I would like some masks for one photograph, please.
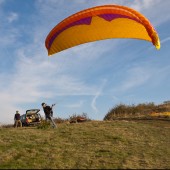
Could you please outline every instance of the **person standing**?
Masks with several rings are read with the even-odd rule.
[[[19,124],[19,127],[22,127],[22,123],[20,119],[20,116],[19,111],[16,111],[16,113],[14,117],[14,122],[15,120],[14,127],[17,128],[18,126]]]
[[[58,127],[57,126],[53,119],[53,112],[52,108],[54,105],[54,104],[51,106],[46,105],[48,104],[42,103],[43,110],[44,110],[46,122],[48,120],[50,120],[51,124],[52,122],[52,127],[54,128]]]

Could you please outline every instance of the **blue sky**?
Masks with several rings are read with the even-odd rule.
[[[0,104],[0,123],[13,123],[13,118],[16,110],[19,110],[22,115],[28,109],[37,108],[41,109],[40,114],[44,115],[40,104],[44,102],[48,104],[57,103],[54,109],[55,117],[67,118],[73,114],[79,114],[86,113],[91,119],[102,120],[109,110],[116,105],[121,103],[130,105],[133,104],[153,102],[159,104],[170,99],[170,49],[170,11],[169,13],[170,0],[72,0],[0,0],[0,44],[1,42],[0,51]],[[85,44],[65,50],[50,57],[48,57],[46,48],[44,43],[47,35],[54,26],[62,20],[72,14],[84,9],[95,6],[105,4],[117,4],[131,7],[137,10],[147,17],[158,32],[161,42],[161,48],[158,52],[150,42],[138,40],[124,39],[113,39],[94,42]]]

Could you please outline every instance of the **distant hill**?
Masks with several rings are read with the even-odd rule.
[[[162,104],[156,105],[153,103],[144,103],[136,105],[129,105],[121,104],[117,105],[110,110],[106,115],[104,118],[104,120],[112,120],[119,119],[140,118],[159,118],[170,119],[170,101],[164,101]]]

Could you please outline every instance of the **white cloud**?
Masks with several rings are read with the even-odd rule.
[[[161,45],[169,41],[170,39],[170,37],[168,37],[162,40],[161,41]]]
[[[7,69],[0,73],[0,78],[1,82],[0,86],[1,96],[0,94],[1,110],[1,114],[2,114],[0,122],[9,121],[13,121],[13,115],[16,110],[24,111],[20,104],[35,102],[39,102],[42,98],[51,99],[63,95],[73,95],[71,96],[80,95],[93,95],[93,98],[91,102],[91,108],[96,112],[98,112],[98,98],[107,91],[111,91],[110,89],[105,89],[106,85],[109,86],[109,81],[105,80],[101,83],[98,77],[94,77],[95,81],[91,82],[86,79],[88,68],[92,68],[98,70],[100,70],[97,63],[107,55],[113,54],[117,50],[118,44],[117,46],[118,41],[106,41],[103,43],[100,42],[85,44],[81,46],[70,49],[52,56],[52,58],[48,58],[46,49],[44,45],[45,37],[55,24],[56,24],[62,19],[74,12],[79,10],[79,7],[83,9],[96,4],[117,3],[117,1],[78,1],[78,0],[70,2],[70,4],[65,5],[65,1],[55,1],[57,0],[49,1],[40,0],[36,2],[38,11],[34,17],[35,21],[30,27],[27,27],[27,35],[24,40],[22,36],[23,34],[21,27],[7,29],[3,28],[4,32],[1,32],[1,46],[6,48],[5,53],[0,56],[7,55],[10,73]],[[169,20],[169,0],[146,0],[140,1],[138,0],[129,2],[129,0],[118,1],[123,5],[127,4],[130,6],[143,12],[155,23],[160,23]],[[122,81],[121,85],[115,89],[114,89],[110,95],[114,94],[117,96],[117,92],[124,92],[144,84],[153,76],[152,71],[141,67],[139,68],[134,68],[128,71],[126,79]],[[11,13],[8,17],[8,22],[15,24],[19,17],[17,13]],[[66,107],[70,108],[80,108],[84,106],[84,101],[83,99],[76,103],[72,103]],[[169,37],[165,38],[162,43],[169,42]],[[6,47],[8,45],[13,45],[13,49]],[[119,43],[119,47],[124,43]],[[77,7],[74,2],[79,4]],[[113,99],[118,101],[117,97]],[[8,60],[10,55],[11,60]],[[18,45],[19,42],[23,44]]]
[[[143,9],[148,9],[154,5],[160,3],[160,0],[146,0],[138,1],[140,0],[135,0],[132,4],[131,2],[131,7],[137,10],[138,11],[145,10]]]
[[[83,99],[82,101],[81,99],[79,102],[71,104],[66,105],[66,107],[71,108],[81,108],[84,103]]]
[[[0,0],[0,5],[4,3],[6,1],[4,0]]]
[[[104,82],[101,83],[101,87],[100,85],[99,87],[93,98],[91,104],[91,106],[96,114],[98,111],[97,107],[96,106],[96,102],[99,96],[103,94],[102,93],[103,89],[106,84],[107,80],[106,79],[102,81]]]
[[[121,84],[117,89],[117,90],[122,92],[127,91],[131,89],[136,88],[138,86],[140,86],[148,81],[151,76],[151,72],[148,72],[150,71],[144,68],[136,67],[133,68],[127,71],[126,75],[127,73],[127,75],[126,79],[122,82],[122,86]]]
[[[19,33],[17,29],[15,28],[9,28],[11,29],[7,28],[3,28],[3,32],[0,33],[1,38],[0,41],[1,45],[3,48],[4,49],[8,51],[9,54],[9,50],[8,46],[11,45],[12,45],[17,42],[18,44],[17,39],[18,37],[19,39]]]
[[[17,13],[12,12],[8,15],[7,19],[9,23],[13,23],[11,22],[18,20],[18,16],[19,17]]]
[[[91,106],[96,114],[98,111],[98,110],[96,106],[96,102],[97,98],[101,95],[101,91],[98,91],[95,95],[91,103]]]
[[[158,26],[163,23],[169,20],[170,20],[170,15],[169,11],[170,1],[168,0],[163,0],[165,1],[159,0],[146,0],[140,1],[136,0],[135,2],[131,4],[131,7],[137,10],[141,11],[141,13],[147,17],[150,21],[154,27]]]

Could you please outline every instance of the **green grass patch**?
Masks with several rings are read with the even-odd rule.
[[[21,128],[0,128],[0,168],[3,169],[95,169],[144,169],[170,169],[170,125],[169,121],[95,121],[88,122],[71,124],[60,123],[56,129],[48,128],[27,127]]]

